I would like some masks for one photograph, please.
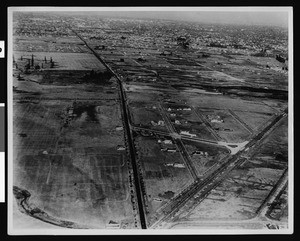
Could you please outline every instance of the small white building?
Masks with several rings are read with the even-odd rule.
[[[122,131],[123,129],[123,127],[121,126],[117,126],[116,129],[116,131]]]
[[[185,165],[181,163],[174,163],[174,167],[179,168],[185,168]]]
[[[118,152],[119,151],[124,151],[126,149],[125,146],[119,145],[117,147]]]
[[[151,121],[151,124],[154,126],[158,126],[156,125],[158,124],[153,121]]]
[[[196,137],[196,134],[189,133],[188,131],[180,131],[181,136],[182,135],[185,135],[191,137]]]
[[[168,148],[167,151],[170,152],[176,152],[177,151],[176,148]]]
[[[169,140],[167,139],[162,142],[165,144],[173,144],[172,140]]]
[[[159,126],[164,126],[165,124],[165,122],[161,120],[159,120],[158,123]]]

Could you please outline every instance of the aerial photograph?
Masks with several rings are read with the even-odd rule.
[[[224,11],[205,11],[197,8],[184,11],[170,8],[166,10],[122,10],[84,9],[70,10],[62,8],[56,10],[11,8],[11,60],[8,64],[11,69],[11,104],[13,152],[10,156],[12,180],[8,191],[11,195],[10,204],[11,230],[107,230],[111,232],[129,229],[134,231],[153,230],[193,230],[201,233],[201,230],[262,231],[288,230],[291,226],[290,219],[289,158],[289,49],[289,38],[288,11]]]

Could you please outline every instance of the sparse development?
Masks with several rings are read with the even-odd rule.
[[[40,226],[45,228],[56,227],[79,229],[231,229],[263,230],[288,228],[288,53],[288,30],[284,27],[216,24],[169,20],[104,17],[99,14],[52,12],[13,12],[13,151],[13,220],[16,227]]]

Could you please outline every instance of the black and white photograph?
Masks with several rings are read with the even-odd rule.
[[[8,233],[12,235],[35,234],[80,234],[287,234],[293,234],[293,7],[32,7],[8,7],[8,50],[7,55],[8,73],[8,178]]]

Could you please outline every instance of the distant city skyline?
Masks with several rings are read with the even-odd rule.
[[[229,24],[246,25],[258,25],[283,27],[287,28],[289,15],[291,8],[285,7],[215,7],[211,8],[191,7],[114,7],[49,7],[45,8],[37,7],[25,7],[19,9],[22,11],[29,11],[62,12],[67,15],[80,14],[78,15],[95,14],[100,16],[122,18],[155,19],[173,20],[184,21],[189,21],[203,23]]]
[[[172,20],[194,21],[202,23],[232,24],[251,25],[260,25],[273,26],[288,27],[288,14],[280,12],[271,12],[273,13],[265,12],[101,12],[100,15],[120,17],[161,19]]]
[[[99,11],[99,15],[111,17],[141,18],[154,19],[177,20],[188,21],[192,21],[202,23],[232,24],[247,25],[258,25],[271,26],[288,27],[288,12],[279,11],[273,12],[268,11],[264,12],[260,11],[219,11]]]

